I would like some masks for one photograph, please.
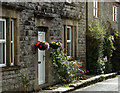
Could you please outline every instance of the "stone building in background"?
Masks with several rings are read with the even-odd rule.
[[[96,2],[90,2],[86,3],[89,5],[87,6],[88,8],[87,7],[88,11],[87,19],[88,17],[88,22],[90,22],[94,19],[96,19],[100,20],[101,23],[108,22],[106,21],[110,22],[114,30],[115,28],[118,32],[119,28],[118,30],[120,23],[119,25],[120,19],[120,14],[119,16],[120,8],[120,3],[118,2],[99,2],[96,0]]]

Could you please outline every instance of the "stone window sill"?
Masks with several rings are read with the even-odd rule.
[[[5,66],[7,67],[0,67],[1,68],[2,68],[2,71],[8,71],[19,70],[20,68],[20,66]]]
[[[118,23],[118,21],[113,21],[113,23]]]

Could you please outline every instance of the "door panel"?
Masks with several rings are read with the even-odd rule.
[[[46,83],[45,82],[45,51],[43,50],[39,50],[38,48],[38,81],[39,85],[42,84]],[[41,41],[39,42],[45,41],[45,32],[40,32],[39,30],[38,35],[38,41]]]

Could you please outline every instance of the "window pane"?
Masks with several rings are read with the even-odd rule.
[[[115,13],[115,21],[117,21],[117,15]]]
[[[71,28],[67,28],[67,40],[71,40]]]
[[[115,7],[115,21],[117,21],[117,7]]]
[[[5,39],[4,36],[4,22],[2,21],[0,21],[0,39]]]
[[[67,56],[71,56],[71,43],[67,43]]]
[[[113,22],[115,17],[114,14],[114,6],[113,8]]]
[[[96,8],[98,8],[98,4],[97,0],[96,1],[96,6],[95,4]]]
[[[13,63],[14,59],[13,60],[14,54],[13,47],[13,43],[11,43],[11,63]]]
[[[1,43],[0,44],[0,64],[4,64],[5,62],[5,44]]]
[[[98,17],[98,10],[96,8],[96,17]]]
[[[14,39],[14,21],[12,19],[11,24],[11,41],[15,40]]]

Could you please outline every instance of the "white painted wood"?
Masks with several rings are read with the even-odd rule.
[[[13,60],[11,60],[11,66],[15,65],[14,64],[14,20],[12,18],[11,20],[11,29],[12,27],[11,31],[12,37],[11,42],[12,46],[11,44],[12,51],[11,49],[12,54],[11,52],[11,57]]]
[[[5,29],[3,31],[4,35],[4,39],[0,39],[0,43],[3,44],[5,44],[5,51],[4,52],[5,60],[4,64],[0,64],[0,67],[2,67],[6,66],[6,19],[0,18],[0,22],[1,20],[4,24],[3,28]]]
[[[39,84],[44,84],[45,82],[45,51],[43,50],[39,50],[38,48],[38,84],[41,85]],[[42,41],[40,42],[45,41],[45,32],[42,32],[38,31],[38,41]],[[41,63],[40,64],[40,62],[41,62]]]
[[[67,26],[67,34],[69,30],[69,35],[70,39],[68,41],[67,39],[67,44],[70,44],[69,48],[70,47],[69,51],[70,49],[71,51],[71,26]],[[67,56],[68,59],[71,55],[71,52],[70,51],[70,55]],[[68,52],[68,49],[67,50]]]

